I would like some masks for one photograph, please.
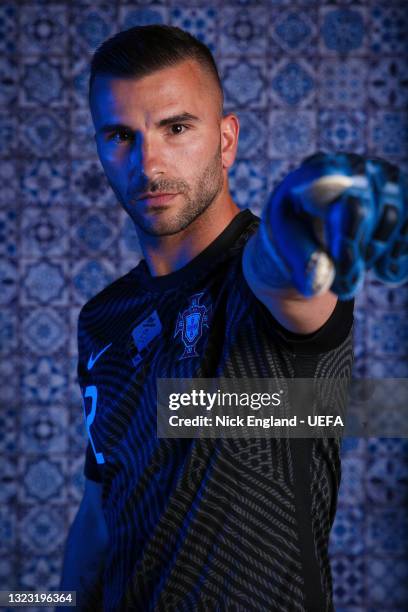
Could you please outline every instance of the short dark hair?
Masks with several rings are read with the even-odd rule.
[[[187,59],[195,59],[205,71],[214,78],[220,94],[220,113],[222,117],[224,96],[221,81],[214,58],[209,48],[203,43],[187,32],[177,27],[160,24],[153,24],[145,26],[137,26],[119,32],[102,43],[95,52],[91,61],[88,96],[90,103],[93,80],[97,74],[105,74],[125,78],[141,78],[161,69],[175,65]]]

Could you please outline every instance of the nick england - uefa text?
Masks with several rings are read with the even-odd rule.
[[[182,417],[177,414],[169,415],[168,422],[171,427],[224,427],[261,427],[265,429],[284,426],[295,427],[306,422],[309,427],[344,427],[343,419],[338,415],[316,414],[309,414],[303,419],[295,415],[288,417],[276,417],[272,415],[260,418],[253,414],[237,415],[216,415],[212,417],[199,414],[192,417]],[[177,411],[181,408],[192,406],[210,411],[215,408],[229,406],[227,407],[247,408],[256,411],[266,407],[276,407],[281,406],[283,390],[273,393],[250,393],[222,392],[218,389],[215,393],[194,389],[189,392],[169,394],[168,408],[173,411]]]

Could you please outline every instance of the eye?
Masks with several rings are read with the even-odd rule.
[[[180,131],[179,127],[180,128],[184,128],[187,129],[189,128],[185,125],[183,124],[179,124],[175,123],[177,124],[172,124],[170,130],[171,128],[172,135],[180,135],[184,133],[184,131]]]
[[[125,130],[118,130],[114,132],[113,132],[108,136],[108,140],[113,141],[117,143],[127,142],[131,142],[133,138],[133,135],[129,132]]]

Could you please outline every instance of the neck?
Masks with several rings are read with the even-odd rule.
[[[168,274],[182,268],[214,241],[230,223],[240,210],[229,195],[227,199],[218,203],[214,202],[186,228],[176,234],[165,236],[150,236],[138,230],[138,236],[143,254],[150,272],[152,276],[160,276]]]

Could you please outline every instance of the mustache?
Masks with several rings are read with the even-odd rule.
[[[128,188],[127,193],[128,199],[133,200],[138,198],[145,193],[154,193],[158,195],[161,193],[187,193],[189,189],[188,185],[183,181],[154,181],[156,182],[146,183],[142,185],[132,185]]]

